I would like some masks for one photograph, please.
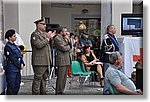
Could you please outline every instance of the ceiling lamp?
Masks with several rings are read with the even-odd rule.
[[[85,30],[86,29],[86,25],[81,21],[80,22],[79,29],[81,30]]]

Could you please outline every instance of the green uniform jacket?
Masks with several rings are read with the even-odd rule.
[[[57,51],[56,60],[56,65],[59,66],[63,66],[70,65],[71,62],[69,61],[71,61],[70,56],[70,46],[63,36],[59,34],[54,38],[54,45]]]
[[[43,66],[47,65],[50,65],[51,61],[51,52],[50,43],[46,38],[46,33],[43,33],[37,30],[35,30],[31,35],[31,40],[30,38],[32,50],[32,65],[45,65]]]

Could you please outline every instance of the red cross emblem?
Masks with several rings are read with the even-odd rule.
[[[139,62],[137,61],[143,62],[143,48],[140,48],[140,55],[133,55],[133,61],[135,62]]]

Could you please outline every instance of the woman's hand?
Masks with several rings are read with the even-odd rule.
[[[90,65],[95,65],[96,61],[97,60],[94,60],[90,62]]]
[[[23,69],[24,65],[22,63],[21,65],[21,69]]]

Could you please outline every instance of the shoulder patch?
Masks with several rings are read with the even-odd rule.
[[[35,36],[31,38],[34,40],[37,38]]]
[[[9,56],[9,53],[8,50],[6,54]]]
[[[108,35],[104,35],[104,39],[108,39],[110,37]]]

